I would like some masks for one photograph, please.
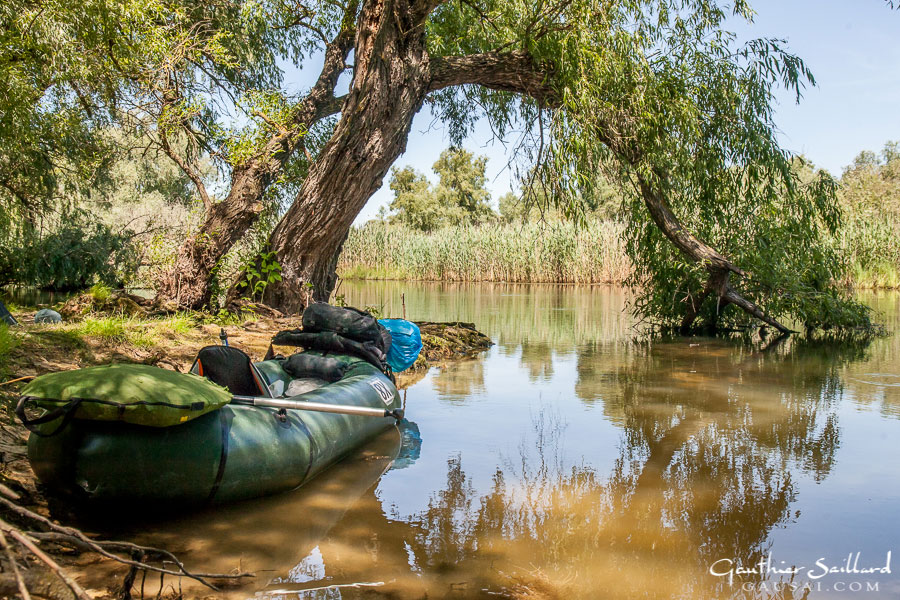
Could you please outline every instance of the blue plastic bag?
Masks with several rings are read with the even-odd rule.
[[[378,321],[391,333],[392,343],[387,355],[387,361],[394,372],[400,372],[412,366],[421,351],[423,346],[420,331],[417,325],[402,319],[382,319]]]

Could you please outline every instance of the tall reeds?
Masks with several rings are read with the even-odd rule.
[[[446,227],[432,232],[423,232],[402,226],[373,222],[351,230],[338,263],[338,272],[344,279],[535,283],[623,283],[631,273],[631,264],[621,240],[622,224],[612,221],[594,220],[579,228],[566,222]],[[887,214],[878,216],[847,214],[835,242],[847,265],[842,284],[861,289],[900,289],[900,224]]]
[[[338,274],[347,279],[401,279],[455,281],[496,281],[520,283],[622,283],[631,272],[631,265],[625,253],[621,239],[622,225],[612,221],[593,221],[579,228],[569,223],[498,224],[450,227],[427,233],[399,226],[375,222],[351,230],[338,263]]]

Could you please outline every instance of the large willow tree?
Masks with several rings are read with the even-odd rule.
[[[556,190],[549,198],[587,197],[600,169],[620,183],[631,201],[623,207],[629,248],[643,292],[637,306],[649,318],[690,327],[698,316],[713,323],[727,304],[784,331],[781,320],[793,319],[811,326],[858,324],[867,320],[864,310],[842,299],[834,286],[842,265],[828,243],[840,220],[832,179],[823,174],[801,182],[788,154],[777,143],[772,107],[776,88],[783,85],[798,96],[813,79],[801,60],[787,52],[778,40],[754,40],[741,45],[727,29],[728,19],[753,19],[750,7],[740,0],[729,6],[712,0],[567,0],[539,2],[474,0],[457,2],[372,0],[345,4],[327,24],[326,56],[352,56],[350,91],[341,101],[339,122],[310,170],[295,200],[272,234],[270,243],[283,267],[283,280],[267,287],[266,301],[289,310],[301,306],[310,287],[315,298],[326,298],[334,286],[334,261],[352,221],[378,187],[391,164],[404,151],[413,117],[428,101],[460,140],[479,118],[486,118],[499,136],[526,131],[521,156],[543,166]],[[575,200],[568,212],[578,214]]]

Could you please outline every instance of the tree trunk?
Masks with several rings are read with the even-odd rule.
[[[262,197],[271,179],[266,170],[255,165],[234,172],[231,189],[226,199],[211,206],[200,229],[185,241],[179,249],[172,269],[161,278],[159,283],[158,298],[191,308],[199,308],[208,304],[211,298],[211,281],[214,269],[218,262],[233,245],[254,223],[262,209]]]
[[[263,297],[264,302],[287,312],[297,312],[311,299],[326,300],[334,288],[336,259],[353,221],[368,200],[380,186],[391,165],[405,149],[413,118],[420,109],[429,90],[430,78],[429,58],[425,50],[424,23],[429,7],[396,2],[371,1],[365,4],[358,19],[355,52],[355,74],[335,132],[308,173],[296,200],[272,233],[269,246],[282,267],[282,281],[268,284]],[[233,286],[229,296],[234,297],[239,291]]]
[[[317,81],[309,93],[297,106],[287,128],[279,129],[253,158],[233,171],[230,191],[223,201],[211,205],[199,230],[185,241],[179,249],[173,268],[159,280],[158,298],[191,308],[200,308],[210,303],[212,278],[216,265],[227,252],[255,222],[263,208],[263,196],[269,185],[276,179],[312,124],[325,117],[340,111],[344,98],[334,98],[333,93],[339,76],[344,71],[346,58],[352,46],[354,30],[351,25],[343,28],[326,50],[324,65]]]
[[[552,67],[537,64],[527,53],[519,51],[495,52],[431,60],[425,49],[424,21],[440,0],[369,0],[363,6],[357,26],[355,75],[338,126],[306,178],[296,200],[274,230],[268,244],[282,267],[282,281],[268,283],[263,296],[265,303],[287,312],[296,312],[312,300],[327,300],[336,283],[335,267],[340,250],[355,217],[378,188],[392,163],[404,151],[412,120],[429,92],[452,86],[471,84],[528,95],[545,107],[557,107],[561,100],[552,85]],[[648,179],[638,174],[641,194],[651,217],[668,239],[688,257],[703,264],[709,274],[708,292],[688,310],[681,327],[688,330],[699,313],[701,301],[714,294],[718,301],[731,303],[784,333],[791,331],[735,291],[728,283],[729,275],[745,276],[744,271],[685,228],[670,208],[661,193]],[[631,148],[627,141],[610,137],[616,128],[596,133],[624,164],[636,167],[640,164],[640,149]],[[229,292],[230,300],[241,294],[235,283]],[[655,174],[663,182],[665,174]]]

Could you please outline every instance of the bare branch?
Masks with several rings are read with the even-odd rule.
[[[172,159],[193,183],[199,194],[207,212],[211,209],[213,203],[201,178],[198,172],[190,165],[171,147],[164,126],[159,129],[160,146],[165,153]]]
[[[0,531],[0,544],[3,548],[9,562],[12,571],[16,580],[18,588],[23,600],[31,600],[31,597],[14,556],[11,548],[1,528]]]
[[[51,541],[62,543],[84,550],[95,552],[108,559],[143,570],[193,579],[212,589],[218,589],[210,583],[206,579],[238,579],[255,576],[251,573],[216,574],[212,573],[195,573],[187,570],[184,564],[171,553],[165,550],[125,542],[111,541],[96,541],[89,538],[78,529],[58,525],[45,517],[22,507],[4,497],[0,497],[0,503],[17,516],[49,531],[47,532],[30,532],[29,536],[35,539]],[[156,557],[160,560],[171,562],[178,569],[168,569],[118,556],[113,552],[126,552],[131,556],[138,554],[146,556]],[[7,525],[0,520],[0,526]]]
[[[45,564],[59,577],[72,592],[78,600],[92,600],[90,596],[51,558],[42,551],[18,529],[8,524],[4,521],[0,520],[0,530],[10,535],[11,537],[24,546],[35,556]]]
[[[282,133],[282,134],[286,132],[285,126],[276,122],[271,119],[261,111],[254,110],[251,114],[262,120],[276,131]]]

